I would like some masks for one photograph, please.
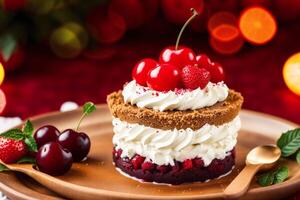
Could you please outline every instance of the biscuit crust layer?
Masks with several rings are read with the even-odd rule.
[[[243,102],[243,98],[240,93],[230,90],[227,99],[212,106],[199,109],[195,110],[190,110],[180,111],[176,110],[172,111],[166,111],[162,112],[147,108],[140,108],[134,105],[129,104],[124,102],[123,97],[121,91],[111,93],[107,98],[107,102],[110,110],[113,116],[129,123],[136,123],[151,127],[165,130],[180,129],[185,129],[190,128],[194,130],[200,129],[203,125],[207,124],[216,125],[221,125],[229,122],[233,120],[238,114],[241,108]]]

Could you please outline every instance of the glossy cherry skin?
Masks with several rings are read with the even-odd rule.
[[[36,156],[36,160],[37,166],[40,171],[53,176],[59,176],[64,174],[69,171],[72,165],[72,161],[73,161],[71,152],[68,150],[64,148],[57,142],[49,142],[41,147],[37,153]]]
[[[180,86],[181,82],[181,77],[178,69],[176,66],[169,64],[161,64],[149,72],[147,82],[148,87],[158,91],[167,91],[172,90]]]
[[[144,58],[146,59],[143,59],[136,64],[132,72],[132,78],[139,84],[143,86],[146,86],[147,84],[147,78],[149,71],[156,67],[157,67],[158,63],[154,60],[149,58]]]
[[[89,136],[86,134],[81,132],[79,133],[71,129],[66,129],[68,130],[63,131],[59,137],[58,136],[58,141],[63,147],[67,149],[72,153],[73,159],[75,162],[79,162],[83,160],[88,154],[89,153],[91,144]]]
[[[205,68],[209,67],[212,63],[208,56],[205,54],[199,54],[201,55],[197,55],[196,58],[196,64],[197,64],[199,68]]]
[[[224,69],[223,68],[219,63],[213,62],[214,63],[210,63],[212,64],[204,68],[206,69],[210,72],[211,76],[211,77],[210,81],[214,83],[218,83],[219,82],[224,81],[225,77]]]
[[[41,127],[35,131],[34,135],[33,136],[39,148],[43,145],[47,143],[52,141],[56,141],[58,137],[60,134],[59,130],[55,127],[51,125],[47,125],[42,127]]]
[[[191,65],[195,64],[195,53],[190,48],[184,47],[179,47],[178,50],[175,50],[175,47],[168,47],[163,50],[160,55],[159,62],[163,64],[168,63],[166,64],[171,64],[175,66],[180,70],[185,66],[187,65]]]

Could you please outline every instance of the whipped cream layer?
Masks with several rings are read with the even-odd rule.
[[[122,149],[123,151],[121,157],[127,157],[131,158],[136,154],[143,156],[149,161],[149,160],[159,165],[174,165],[174,160],[181,161],[198,157],[203,159],[205,166],[208,166],[215,158],[220,159],[224,159],[234,147],[237,142],[237,133],[241,126],[240,118],[237,116],[235,119],[228,123],[218,126],[207,124],[195,131],[189,128],[187,129],[175,130],[165,130],[153,128],[137,124],[131,124],[116,118],[113,119],[113,129],[115,134],[113,137],[113,143],[117,149]]]
[[[142,85],[137,84],[135,79],[124,86],[122,93],[125,102],[130,104],[135,105],[141,108],[149,108],[160,111],[173,110],[193,110],[214,105],[218,102],[223,101],[228,97],[229,90],[225,83],[221,82],[216,84],[209,82],[204,89],[198,88],[194,90],[184,90],[170,91],[164,92],[156,91],[150,88],[141,86]]]

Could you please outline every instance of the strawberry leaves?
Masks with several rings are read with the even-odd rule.
[[[37,145],[33,137],[33,133],[34,129],[32,123],[28,120],[27,120],[24,125],[22,129],[23,130],[17,129],[13,129],[8,131],[1,134],[0,135],[2,137],[15,140],[23,140],[27,146],[28,150],[33,152],[37,152]]]
[[[17,163],[22,164],[20,163],[25,163],[36,164],[36,162],[35,158],[26,156],[17,161]]]
[[[4,165],[0,163],[0,172],[7,171],[9,171],[9,169]]]
[[[281,149],[282,157],[288,157],[292,155],[298,151],[300,147],[300,128],[297,128],[297,129],[286,131],[288,132],[283,133],[277,142],[277,146]]]
[[[28,136],[32,136],[33,134],[34,129],[32,124],[31,121],[27,120],[25,123],[24,127],[23,128],[23,133]]]
[[[21,130],[17,129],[14,129],[10,130],[1,134],[0,136],[3,137],[10,139],[17,140],[23,140],[25,138],[23,132]]]
[[[37,144],[34,138],[33,137],[33,133],[34,129],[32,124],[31,121],[27,120],[24,125],[23,129],[23,133],[25,136],[24,142],[25,142],[29,150],[29,151],[36,152],[38,151]]]

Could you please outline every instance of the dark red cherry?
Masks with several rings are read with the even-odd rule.
[[[150,70],[156,67],[158,64],[155,60],[148,58],[144,58],[146,59],[143,59],[136,64],[132,72],[132,78],[139,84],[143,86],[147,86],[147,76]]]
[[[174,65],[168,64],[161,64],[149,72],[147,82],[148,87],[158,91],[167,91],[172,90],[180,86],[181,82],[181,77],[178,69]]]
[[[49,142],[41,147],[37,153],[36,157],[36,161],[38,169],[42,172],[46,173],[53,176],[57,176],[62,175],[69,171],[72,165],[72,156],[71,152],[64,148],[57,142]]]
[[[63,131],[59,137],[58,136],[58,141],[63,147],[67,149],[72,153],[73,159],[76,163],[77,162],[81,161],[88,155],[90,148],[91,145],[89,136],[86,134],[81,132],[79,133],[71,129],[66,129],[68,130]]]
[[[34,134],[34,138],[38,146],[38,148],[47,143],[52,141],[56,141],[58,137],[60,134],[59,130],[55,127],[50,125],[48,125],[38,128]]]
[[[169,47],[167,48],[166,48],[161,52],[159,60],[160,63],[166,63],[171,64],[177,67],[179,68],[177,69],[182,69],[184,66],[189,65],[194,65],[195,63],[195,53],[190,48],[184,47],[178,47],[177,51],[176,49],[175,51],[175,47]]]

